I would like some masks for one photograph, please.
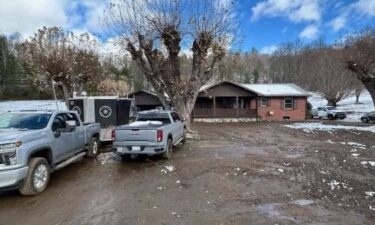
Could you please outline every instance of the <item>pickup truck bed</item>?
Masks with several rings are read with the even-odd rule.
[[[184,122],[180,119],[176,113],[172,111],[146,111],[140,113],[135,122],[128,125],[119,126],[113,130],[113,150],[115,153],[124,157],[128,157],[131,155],[151,155],[162,154],[165,158],[169,158],[172,151],[172,146],[175,145],[186,139],[185,134],[186,134]]]

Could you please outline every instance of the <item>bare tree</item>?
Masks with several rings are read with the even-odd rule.
[[[352,77],[349,71],[345,70],[343,66],[343,58],[342,54],[341,49],[335,49],[331,47],[319,47],[311,51],[308,55],[308,60],[309,64],[305,66],[305,73],[307,77],[312,77],[315,79],[312,82],[314,89],[319,91],[325,99],[327,99],[329,105],[336,106],[338,102],[347,97],[353,91],[355,84],[355,78]]]
[[[120,43],[128,50],[149,83],[157,94],[164,106],[168,107],[167,101],[164,94],[168,95],[174,108],[181,114],[188,124],[190,124],[190,116],[201,86],[211,79],[219,63],[227,51],[236,31],[236,24],[232,10],[232,2],[228,0],[222,1],[202,0],[113,0],[108,9],[105,20],[105,24],[114,35],[119,36]],[[181,55],[182,49],[191,51],[192,58],[189,73],[183,74],[181,68]]]
[[[23,49],[21,57],[30,67],[31,74],[31,78],[36,86],[42,90],[51,89],[51,84],[53,80],[62,90],[67,105],[69,97],[73,90],[82,91],[84,84],[90,82],[90,78],[100,75],[101,67],[98,54],[95,51],[96,41],[87,34],[76,35],[71,32],[64,32],[61,28],[55,27],[39,29],[35,36],[23,43]]]
[[[350,36],[346,39],[344,55],[345,56],[346,68],[353,72],[357,77],[363,84],[369,92],[375,106],[375,28],[370,28],[359,34],[354,35]]]

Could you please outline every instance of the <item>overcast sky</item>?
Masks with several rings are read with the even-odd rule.
[[[258,0],[237,0],[235,10],[240,22],[240,26],[244,37],[240,45],[241,50],[248,50],[254,47],[262,52],[271,53],[279,43],[300,39],[305,42],[310,42],[322,37],[328,42],[333,42],[341,38],[345,33],[357,30],[370,25],[375,25],[375,0]],[[46,26],[60,26],[67,30],[86,31],[96,34],[105,42],[107,38],[101,31],[102,24],[100,18],[108,0],[0,0],[0,32],[9,35],[15,32],[19,32],[25,37],[32,35],[37,29]]]

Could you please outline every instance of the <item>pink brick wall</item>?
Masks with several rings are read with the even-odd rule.
[[[284,101],[283,102],[284,98],[276,97],[272,98],[268,98],[269,104],[268,102],[268,106],[262,107],[259,102],[258,105],[258,114],[261,118],[261,120],[268,121],[281,121],[285,120],[284,117],[289,117],[290,119],[288,120],[296,121],[300,121],[305,119],[306,115],[306,97],[296,97],[292,99],[294,99],[295,107],[294,109],[283,109],[282,105]],[[255,105],[255,101],[251,101],[251,109]],[[269,111],[272,111],[274,115],[270,115]]]

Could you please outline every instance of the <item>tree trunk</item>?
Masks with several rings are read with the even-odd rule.
[[[69,92],[68,88],[65,84],[61,84],[62,90],[63,90],[64,100],[67,108],[69,108]]]
[[[355,90],[356,101],[355,104],[359,104],[359,99],[361,92],[361,90]]]
[[[369,92],[372,98],[373,104],[375,107],[375,78],[370,79],[368,82],[361,81]]]
[[[336,107],[337,105],[337,100],[335,99],[326,99],[328,100],[328,104],[327,105]]]

